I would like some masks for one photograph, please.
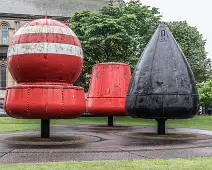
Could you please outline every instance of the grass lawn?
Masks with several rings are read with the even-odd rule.
[[[175,170],[189,170],[201,170],[199,169],[206,170],[211,170],[212,168],[212,158],[196,158],[192,159],[183,159],[161,160],[150,160],[128,161],[102,161],[96,162],[98,161],[92,162],[80,162],[58,163],[52,163],[30,164],[2,164],[0,165],[0,169],[5,170],[33,170],[37,169],[44,170],[42,169],[55,170],[67,169],[76,170],[113,170],[111,169],[118,170],[142,170],[140,169],[151,170],[153,169],[158,170],[168,170],[166,169]]]
[[[13,132],[18,131],[35,130],[39,130],[40,128],[40,121],[38,120],[27,120],[8,118],[0,118],[0,132]],[[212,130],[212,116],[198,116],[190,120],[168,120],[167,122],[167,126],[172,127],[177,127],[194,128],[210,130]],[[51,123],[54,124],[106,124],[107,122],[107,117],[96,117],[98,118],[92,117],[83,117],[81,118],[69,120],[52,120]],[[137,125],[140,126],[156,126],[156,121],[154,120],[137,119],[129,117],[115,117],[115,124],[120,125],[133,126]]]

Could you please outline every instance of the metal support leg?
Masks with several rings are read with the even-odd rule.
[[[165,133],[165,127],[166,129],[165,125],[166,119],[156,119],[157,123],[158,123],[157,126],[157,134],[162,135],[166,134]]]
[[[114,122],[113,116],[108,116],[108,126],[113,126]]]
[[[41,138],[49,138],[50,136],[50,120],[46,120],[42,119],[41,122]]]

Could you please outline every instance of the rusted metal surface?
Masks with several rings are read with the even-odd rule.
[[[114,116],[121,116],[126,115],[125,105],[126,103],[126,97],[131,77],[131,73],[129,65],[120,63],[99,63],[94,66],[92,73],[92,77],[88,94],[87,107],[87,112],[90,113],[97,115]]]
[[[74,118],[82,115],[85,111],[86,107],[84,90],[82,88],[74,86],[73,85],[81,74],[83,65],[83,54],[80,42],[72,30],[64,24],[54,20],[48,19],[39,19],[31,22],[18,30],[8,50],[8,67],[10,72],[13,77],[19,84],[17,87],[8,88],[7,91],[5,103],[5,109],[8,115],[15,118],[32,119],[65,119]]]

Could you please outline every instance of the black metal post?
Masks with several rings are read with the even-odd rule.
[[[41,138],[49,138],[50,136],[50,120],[42,119],[41,120]]]
[[[108,116],[108,126],[113,126],[114,122],[113,116]]]
[[[165,130],[166,126],[165,128],[165,123],[167,119],[156,119],[156,120],[158,124],[157,125],[157,134],[160,135],[164,135],[165,134]]]

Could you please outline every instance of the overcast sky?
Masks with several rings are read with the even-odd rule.
[[[189,25],[197,27],[198,30],[203,36],[207,41],[206,48],[207,53],[208,51],[208,57],[212,59],[212,0],[200,0],[202,1],[196,0],[140,0],[141,3],[145,5],[149,5],[150,6],[159,8],[162,15],[164,21],[182,21],[186,20],[187,21]],[[126,0],[127,3],[130,0]]]

